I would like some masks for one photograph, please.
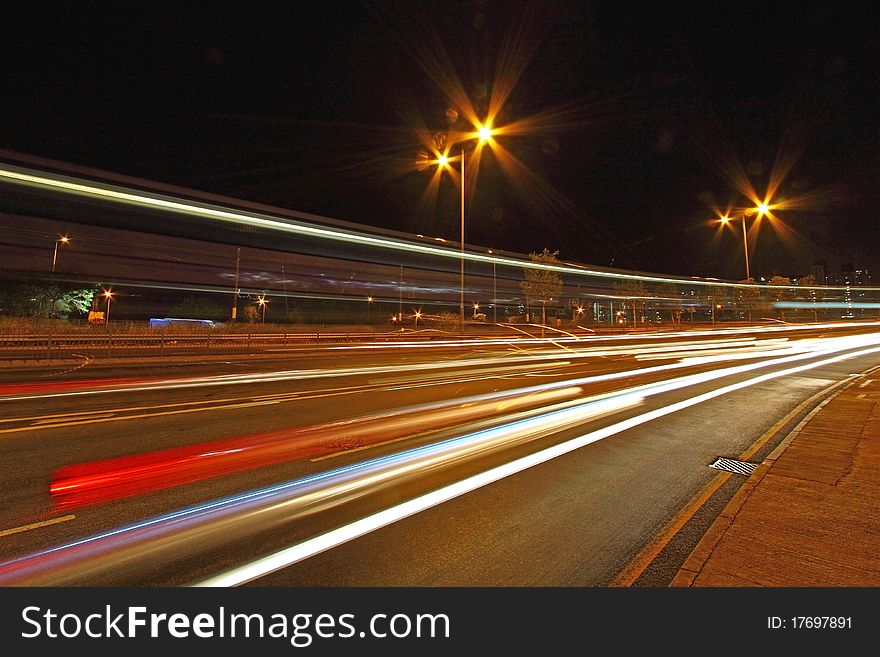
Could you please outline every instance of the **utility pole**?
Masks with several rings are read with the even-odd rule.
[[[240,255],[240,247],[236,247],[235,266],[234,288],[233,293],[231,316],[231,321],[234,322],[237,320],[237,301],[239,286],[239,277]]]

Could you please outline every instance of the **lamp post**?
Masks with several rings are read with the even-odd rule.
[[[265,323],[265,315],[267,303],[265,296],[260,296],[257,301],[262,308],[262,316],[261,323]]]
[[[53,274],[56,270],[56,266],[58,253],[58,249],[59,243],[64,245],[68,244],[70,240],[67,235],[63,235],[54,241],[54,246],[52,266],[51,272],[52,270]]]
[[[768,213],[770,207],[765,203],[761,203],[754,208],[749,208],[743,211],[741,215],[743,242],[746,273],[746,280],[751,279],[750,270],[747,235],[746,216],[757,213],[758,218]],[[731,216],[725,215],[720,218],[722,224],[728,224],[731,220]]]
[[[750,272],[748,248],[747,236],[746,217],[746,213],[741,214],[742,227],[743,245],[744,251],[746,274],[746,280],[751,279]],[[725,224],[730,221],[730,217],[726,216],[720,220]]]
[[[235,265],[234,284],[232,296],[231,321],[236,323],[237,317],[237,302],[239,290],[240,259],[240,247],[236,247],[235,260]]]
[[[460,184],[460,261],[459,328],[459,332],[463,334],[464,312],[464,280],[465,258],[465,176],[466,163],[464,147],[462,145],[459,158],[461,163]],[[436,162],[440,168],[449,168],[449,160],[448,156],[444,154],[440,154]]]
[[[105,324],[105,325],[109,325],[110,311],[110,307],[112,298],[114,293],[110,290],[104,290],[103,293],[106,299]]]
[[[493,275],[493,297],[492,301],[493,313],[493,323],[497,325],[497,294],[496,263],[494,258],[492,263]],[[488,250],[489,255],[494,255],[493,250]]]
[[[465,315],[464,304],[465,285],[464,281],[465,259],[465,204],[466,182],[466,161],[464,143],[462,143],[458,158],[461,164],[460,181],[460,268],[459,321],[459,330],[462,334]],[[490,141],[494,131],[487,125],[478,125],[476,130],[469,139],[476,139],[482,144]],[[449,168],[449,156],[445,153],[440,153],[436,161],[437,165],[442,169]]]

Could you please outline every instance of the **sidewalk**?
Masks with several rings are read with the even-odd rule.
[[[731,586],[804,587],[826,586],[849,587],[880,585],[880,394],[880,372],[856,380],[825,402],[781,443],[752,474],[687,559],[670,586],[719,587]]]

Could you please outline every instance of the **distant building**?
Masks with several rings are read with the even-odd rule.
[[[868,315],[868,311],[862,304],[872,301],[867,292],[859,290],[860,287],[866,287],[871,285],[871,277],[868,269],[855,269],[851,263],[842,263],[840,272],[827,274],[827,286],[845,287],[840,296],[840,300],[846,305],[840,317],[845,319],[860,318]]]
[[[812,265],[810,273],[811,273],[817,285],[826,285],[827,277],[827,269],[825,261],[817,261]]]

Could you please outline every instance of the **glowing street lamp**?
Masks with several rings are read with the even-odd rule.
[[[69,243],[70,241],[67,235],[63,235],[55,240],[54,247],[52,266],[51,270],[53,273],[56,271],[56,267],[58,252],[58,248],[59,244],[65,245]]]
[[[460,332],[463,332],[464,314],[464,295],[465,241],[465,198],[466,182],[465,177],[466,163],[464,142],[462,142],[459,155],[456,159],[460,160],[460,248],[461,252],[460,263],[460,295],[459,324]],[[493,130],[489,125],[477,125],[475,132],[469,135],[468,141],[475,139],[481,144],[491,142]],[[450,159],[447,153],[440,153],[435,161],[440,169],[450,168]]]
[[[266,307],[268,302],[265,296],[261,296],[257,298],[257,302],[262,308],[262,323],[265,323],[265,317]]]
[[[114,294],[111,290],[104,290],[103,295],[106,299],[105,324],[109,324],[110,312],[110,307],[112,298]]]
[[[770,206],[766,203],[760,203],[754,208],[749,208],[743,211],[741,215],[744,251],[746,272],[746,279],[751,279],[749,261],[747,234],[746,217],[755,213],[759,219],[763,216],[768,214],[770,210]],[[726,226],[732,219],[729,215],[725,215],[720,218],[720,222]]]

